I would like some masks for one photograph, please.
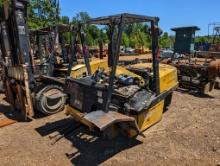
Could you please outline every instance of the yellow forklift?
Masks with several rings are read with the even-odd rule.
[[[154,124],[160,121],[166,106],[170,104],[173,91],[177,88],[178,84],[177,77],[177,71],[175,67],[170,66],[163,64],[159,64],[159,54],[158,39],[160,34],[160,30],[158,27],[159,18],[132,14],[123,13],[121,14],[91,19],[81,24],[90,24],[103,25],[108,27],[109,35],[109,49],[108,60],[98,60],[91,62],[88,60],[88,56],[84,55],[85,61],[85,65],[81,64],[73,67],[71,77],[66,78],[65,92],[68,96],[67,104],[65,107],[65,111],[67,115],[71,115],[74,119],[87,126],[92,130],[96,130],[100,131],[106,136],[111,138],[120,133],[130,136],[136,136],[140,134],[145,130]],[[148,64],[147,63],[135,65],[127,68],[118,66],[122,33],[126,25],[135,23],[150,23],[149,33],[152,39],[152,56],[153,62]],[[79,35],[83,38],[83,35]]]

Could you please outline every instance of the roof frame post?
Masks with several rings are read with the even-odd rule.
[[[72,68],[73,64],[77,59],[76,56],[77,50],[76,50],[77,48],[76,47],[78,34],[80,31],[80,27],[78,22],[77,25],[72,27],[71,28],[72,35],[70,35],[74,38],[71,38],[71,56],[69,60],[68,73],[69,76],[71,73]]]
[[[119,60],[120,50],[122,35],[122,34],[124,27],[124,16],[122,15],[121,14],[120,23],[114,22],[114,24],[117,24],[118,30],[117,34],[117,38],[115,42],[114,37],[114,33],[113,33],[111,41],[112,43],[114,40],[115,44],[113,42],[112,45],[112,57],[113,61],[112,63],[110,77],[108,90],[108,94],[106,102],[105,112],[107,112],[109,111],[109,107],[111,102],[111,99],[113,91],[114,81],[117,68],[118,60]],[[114,25],[114,32],[116,27]]]
[[[86,47],[85,42],[85,36],[82,36],[84,35],[80,32],[82,31],[79,31],[79,34],[81,42],[82,49],[84,60],[87,70],[89,76],[91,76],[92,72],[91,74],[91,68],[89,60],[89,53]],[[78,29],[82,29],[82,24],[79,24],[80,28]]]
[[[157,96],[158,95],[160,94],[160,88],[159,71],[159,54],[160,52],[158,43],[159,37],[159,28],[157,27],[158,25],[158,21],[154,22],[156,21],[151,21],[151,28],[152,44],[152,51],[153,67],[153,89]]]

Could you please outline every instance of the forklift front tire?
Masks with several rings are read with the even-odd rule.
[[[45,115],[51,115],[59,112],[63,110],[65,105],[66,97],[63,93],[63,89],[61,86],[57,85],[47,85],[41,89],[36,95],[36,100],[35,105],[36,109]]]

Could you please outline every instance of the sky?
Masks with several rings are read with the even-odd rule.
[[[80,12],[87,12],[92,17],[106,16],[113,14],[125,13],[140,14],[150,16],[156,16],[160,18],[159,26],[163,29],[164,32],[168,32],[170,34],[175,34],[169,28],[184,26],[198,26],[201,30],[197,32],[197,36],[206,35],[208,34],[208,24],[215,22],[220,22],[220,0],[60,0],[61,16],[68,16],[71,18]]]

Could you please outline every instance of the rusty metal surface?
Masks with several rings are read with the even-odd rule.
[[[26,63],[24,66],[23,64],[24,74],[24,79],[25,89],[26,103],[27,101],[25,112],[28,117],[33,117],[34,115],[34,111],[32,99],[31,92],[29,85],[29,80],[30,80],[28,72],[28,67]]]
[[[17,67],[9,67],[8,70],[8,77],[15,78],[17,80],[23,81],[24,79],[24,74],[23,67],[21,66]]]
[[[176,61],[171,61],[170,59],[164,60],[161,61],[161,63],[169,64],[174,66],[177,68],[178,72],[178,78],[180,85],[180,87],[188,89],[196,89],[202,92],[205,92],[206,87],[209,86],[209,90],[210,92],[213,88],[214,83],[218,75],[220,75],[220,63],[218,60],[205,58],[191,58],[191,60],[187,59],[180,59]]]
[[[117,123],[124,122],[136,123],[134,118],[132,117],[127,116],[120,113],[114,111],[110,111],[106,113],[106,112],[99,110],[97,111],[96,111],[86,114],[84,117],[86,120],[92,123],[102,131],[109,127],[110,126]],[[138,128],[137,129],[138,131]]]
[[[86,21],[86,23],[93,24],[107,25],[111,24],[111,21],[114,20],[114,22],[120,22],[120,19],[122,15],[124,18],[124,20],[125,24],[134,23],[151,22],[151,21],[156,22],[160,21],[159,20],[159,18],[157,17],[146,16],[133,14],[125,13],[121,13],[123,14],[120,14],[108,16],[101,17],[95,18],[90,19]]]
[[[215,79],[215,78],[217,75],[219,67],[218,61],[212,60],[207,60],[209,61],[203,60],[197,60],[196,58],[195,62],[192,63],[181,61],[178,62],[173,64],[178,70],[182,70],[182,72],[188,73],[190,76],[190,72],[192,74],[193,72],[199,74],[203,75],[205,77],[203,78],[211,79]],[[205,74],[200,72],[203,72],[206,71],[208,72]]]

